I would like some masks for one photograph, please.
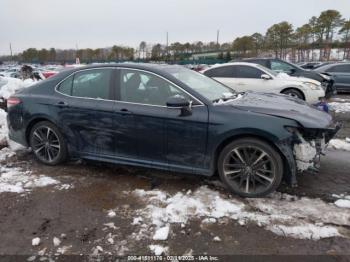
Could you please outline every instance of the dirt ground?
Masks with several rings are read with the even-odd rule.
[[[7,160],[3,165],[31,170],[33,174],[49,176],[73,187],[66,190],[58,190],[52,186],[37,188],[26,194],[0,192],[0,255],[24,255],[28,258],[44,250],[45,255],[66,254],[92,254],[99,245],[105,254],[130,255],[145,255],[150,253],[149,245],[156,242],[151,239],[138,239],[132,236],[135,231],[135,225],[133,225],[134,211],[143,205],[137,198],[121,193],[125,191],[131,191],[137,188],[146,190],[157,189],[173,194],[177,192],[192,191],[203,185],[226,194],[228,193],[215,182],[217,178],[205,179],[199,177],[101,163],[80,161],[53,167],[43,165],[37,162],[30,153],[21,152]],[[350,238],[335,237],[318,240],[305,240],[279,236],[254,224],[243,225],[228,219],[202,227],[200,220],[191,219],[184,229],[180,224],[172,225],[169,237],[165,242],[169,249],[167,254],[208,254],[212,255],[239,254],[275,254],[350,255]],[[306,174],[299,177],[299,188],[290,188],[284,185],[278,190],[292,195],[320,198],[327,202],[334,201],[332,194],[350,193],[350,152],[335,150],[329,150],[327,155],[322,158],[320,174]],[[56,235],[62,242],[60,246],[67,249],[63,251],[54,245],[52,240]],[[106,215],[109,209],[114,209],[117,215],[111,219]],[[42,243],[38,246],[32,246],[32,240],[39,236]],[[339,118],[350,119],[350,114],[342,114]],[[114,242],[108,242],[108,235],[113,236]],[[113,221],[115,227],[104,225]],[[212,241],[217,235],[222,241]],[[350,136],[350,132],[340,134]]]

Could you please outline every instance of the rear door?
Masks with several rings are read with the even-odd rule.
[[[112,155],[114,152],[114,134],[113,111],[114,101],[111,100],[112,84],[114,69],[110,68],[97,68],[95,69],[88,69],[77,72],[62,82],[56,89],[60,94],[57,100],[56,107],[60,127],[69,131],[64,133],[71,135],[69,139],[74,145],[77,150],[83,155]]]
[[[266,80],[261,78],[261,75],[266,74],[263,71],[253,66],[241,65],[236,65],[235,68],[237,83],[237,90],[242,92],[245,91],[271,92],[275,91],[275,86],[276,82],[274,79]]]

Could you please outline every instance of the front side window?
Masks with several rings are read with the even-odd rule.
[[[290,65],[286,63],[278,61],[272,60],[271,63],[271,69],[275,71],[284,72],[291,72],[294,68]]]
[[[222,67],[214,68],[210,69],[205,72],[204,74],[209,77],[220,78],[218,77],[227,78],[233,78],[234,76],[234,67],[232,66],[220,66]]]
[[[133,103],[152,105],[161,106],[166,106],[167,98],[177,95],[181,95],[190,101],[194,99],[193,98],[169,82],[164,79],[157,76],[153,74],[141,71],[134,70],[122,69],[120,72],[120,76],[119,91],[120,89],[119,100],[121,101]]]
[[[89,70],[77,72],[74,76],[71,95],[78,97],[94,98],[101,99],[110,99],[110,81],[112,73],[112,69],[92,69],[94,70]]]
[[[262,74],[265,73],[260,70],[256,68],[249,66],[237,66],[237,78],[258,78],[260,79]]]
[[[350,65],[338,65],[334,66],[328,69],[327,72],[337,72],[346,73],[350,73]]]

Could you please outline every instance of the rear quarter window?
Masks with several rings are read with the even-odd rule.
[[[73,76],[71,76],[69,77],[59,84],[58,88],[57,89],[59,92],[67,95],[71,95],[72,89],[73,80]]]

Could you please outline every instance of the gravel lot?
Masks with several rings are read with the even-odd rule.
[[[306,174],[299,177],[299,188],[290,188],[283,185],[271,199],[254,201],[242,199],[230,195],[215,178],[205,179],[193,176],[91,162],[76,162],[54,167],[45,166],[36,162],[32,155],[25,151],[20,151],[6,159],[0,159],[2,172],[18,171],[20,180],[24,176],[31,177],[27,183],[16,182],[7,192],[0,192],[0,255],[19,254],[29,257],[40,255],[51,256],[57,254],[112,254],[117,255],[174,254],[178,255],[191,254],[210,254],[214,255],[233,254],[350,254],[350,209],[335,206],[333,202],[350,196],[350,151],[329,149],[327,154],[322,160],[320,174]],[[245,218],[238,213],[219,215],[222,210],[211,211],[207,214],[207,210],[191,209],[186,210],[185,221],[176,221],[176,196],[189,202],[192,198],[205,204],[219,200],[228,205],[228,209],[238,208],[246,211]],[[295,235],[296,233],[271,229],[273,214],[279,223],[294,223],[308,229],[312,234]],[[350,136],[350,112],[335,113],[336,118],[345,122],[344,129],[337,135],[342,139]],[[288,213],[288,219],[266,207],[295,205],[295,213]],[[166,213],[168,220],[152,217],[149,212],[152,208]],[[333,101],[344,103],[350,103],[350,96],[337,96]],[[40,238],[39,245],[31,245],[34,238]],[[317,205],[321,210],[311,210],[312,205]],[[297,209],[306,203],[305,210]],[[314,232],[320,232],[320,238]],[[312,226],[318,227],[313,231]],[[336,218],[332,219],[332,213]]]

